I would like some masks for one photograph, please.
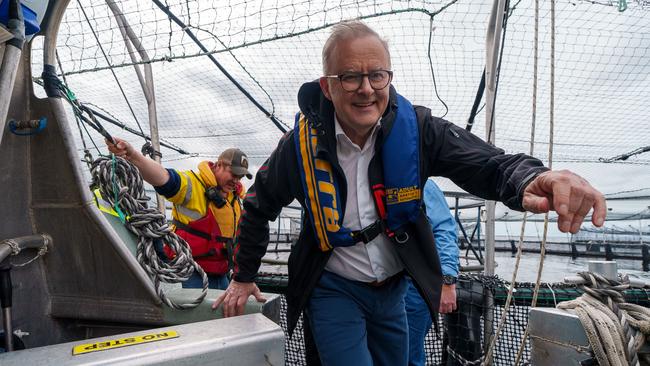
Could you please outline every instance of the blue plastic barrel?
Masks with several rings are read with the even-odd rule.
[[[25,28],[25,35],[30,35],[39,32],[40,28],[39,24],[37,21],[37,14],[31,9],[27,5],[21,4],[22,9],[24,18]],[[7,26],[8,20],[9,2],[10,0],[0,0],[0,23]]]

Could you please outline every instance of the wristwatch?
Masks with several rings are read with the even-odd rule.
[[[449,275],[444,275],[443,278],[443,284],[446,285],[453,285],[457,283],[457,277]]]

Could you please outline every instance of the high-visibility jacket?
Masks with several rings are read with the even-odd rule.
[[[199,172],[170,170],[170,174],[177,174],[180,181],[177,192],[167,192],[166,198],[174,204],[172,211],[174,229],[176,234],[186,240],[190,246],[194,260],[209,274],[226,274],[232,262],[235,249],[235,238],[242,209],[241,200],[245,193],[243,187],[239,182],[234,192],[229,192],[225,198],[225,204],[220,208],[206,198],[206,190],[217,185],[216,179],[210,168],[210,163],[206,161],[199,164]],[[173,253],[167,248],[168,256],[173,257]]]

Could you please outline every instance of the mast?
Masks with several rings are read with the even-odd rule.
[[[488,24],[486,39],[486,58],[485,81],[486,103],[486,141],[494,146],[495,139],[495,120],[494,111],[496,99],[497,81],[497,73],[500,53],[505,11],[506,11],[507,0],[494,0]],[[494,275],[496,266],[495,259],[495,201],[486,201],[485,210],[485,250],[484,273],[487,275]],[[485,343],[487,348],[491,343],[493,334],[493,319],[494,315],[492,311],[494,304],[494,300],[492,296],[486,296],[486,306],[484,334]],[[492,359],[486,359],[484,364],[488,365],[492,364]]]
[[[147,102],[150,133],[152,146],[154,151],[153,158],[157,163],[161,162],[160,148],[155,97],[152,70],[149,56],[139,40],[137,36],[130,26],[121,10],[113,0],[105,0],[108,6],[114,15],[128,51]],[[162,196],[157,193],[157,206],[160,212],[165,213],[165,202]],[[139,66],[139,61],[136,56],[136,50],[143,62],[144,76],[143,76]]]

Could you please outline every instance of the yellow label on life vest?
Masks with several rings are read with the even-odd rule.
[[[178,332],[169,330],[171,331],[161,331],[156,333],[134,336],[131,337],[104,341],[93,343],[78,345],[73,347],[72,354],[75,355],[106,350],[110,349],[123,347],[152,342],[179,337]]]
[[[414,200],[419,200],[421,195],[420,190],[417,186],[399,188],[386,188],[386,202],[388,205],[402,203]]]

